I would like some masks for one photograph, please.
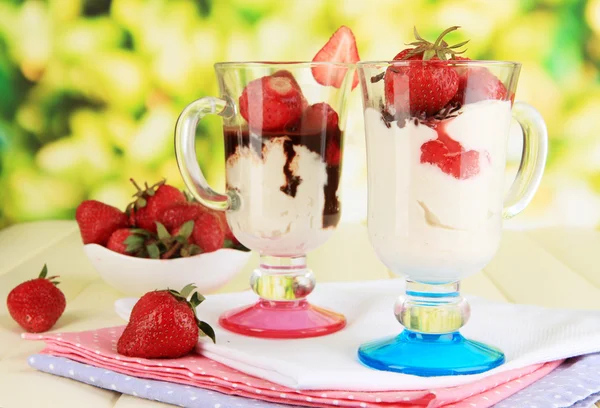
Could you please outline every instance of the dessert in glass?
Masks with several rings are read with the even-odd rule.
[[[332,235],[340,219],[340,182],[346,96],[358,82],[353,64],[325,62],[255,63],[216,63],[215,68],[222,98],[206,97],[191,103],[183,112],[178,120],[175,137],[176,155],[182,176],[188,188],[197,200],[210,208],[226,211],[226,218],[235,238],[244,245],[260,254],[260,263],[250,278],[251,289],[260,297],[257,303],[223,313],[219,322],[225,329],[245,335],[273,338],[298,338],[325,335],[345,327],[345,316],[309,303],[306,299],[315,286],[315,278],[306,263],[306,254],[326,242]],[[226,194],[219,194],[209,187],[196,160],[195,147],[195,132],[198,121],[208,113],[219,114],[223,119],[226,171]]]
[[[456,26],[444,32],[433,45],[416,34],[414,48],[400,52],[393,61],[360,62],[358,68],[362,88],[368,163],[368,228],[371,243],[379,258],[392,272],[406,278],[406,292],[396,303],[394,313],[404,329],[398,336],[374,341],[360,346],[358,356],[363,363],[373,368],[424,376],[471,374],[485,371],[504,363],[504,353],[492,346],[464,338],[458,331],[469,319],[469,305],[459,292],[460,280],[481,270],[496,253],[501,238],[502,220],[516,215],[530,202],[541,180],[547,153],[547,133],[544,121],[534,108],[522,102],[513,102],[520,68],[517,62],[478,61],[459,56],[456,46],[449,46],[442,38]],[[512,118],[519,122],[523,131],[524,149],[519,172],[507,196],[503,194],[507,144]]]

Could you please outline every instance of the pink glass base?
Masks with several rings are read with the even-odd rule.
[[[322,336],[336,332],[345,327],[346,323],[345,317],[338,313],[312,305],[305,300],[293,302],[285,301],[276,302],[274,301],[260,300],[253,305],[246,306],[225,312],[219,319],[220,326],[230,331],[248,336],[268,338],[302,338]]]

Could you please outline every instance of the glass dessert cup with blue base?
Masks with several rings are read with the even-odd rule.
[[[189,104],[179,117],[175,132],[175,151],[182,178],[194,198],[208,208],[223,212],[235,239],[261,256],[259,264],[252,274],[249,284],[258,297],[255,303],[226,311],[220,316],[219,323],[225,329],[243,335],[268,338],[289,339],[322,336],[341,330],[347,323],[342,314],[311,304],[306,298],[315,288],[315,278],[306,261],[306,254],[325,243],[334,233],[341,216],[340,194],[341,160],[346,114],[346,101],[355,77],[354,64],[319,62],[227,62],[214,65],[222,97],[204,97]],[[226,193],[218,193],[210,187],[197,162],[195,138],[198,122],[209,113],[219,115],[223,120]],[[315,81],[315,70],[328,78],[325,83]]]
[[[410,64],[440,64],[440,61],[401,61],[360,62],[358,68],[363,96],[368,167],[368,228],[371,243],[379,258],[394,274],[406,278],[406,291],[397,301],[393,312],[404,330],[394,337],[374,340],[359,346],[358,359],[371,368],[421,376],[461,375],[481,373],[505,363],[504,353],[494,345],[463,337],[459,331],[471,317],[469,305],[459,292],[461,280],[482,270],[494,256],[499,246],[503,220],[514,216],[524,209],[534,196],[543,175],[547,152],[547,132],[543,119],[533,107],[518,101],[513,103],[520,63],[493,61],[448,61],[447,65],[458,72],[463,83],[462,92],[436,114],[411,113],[411,88],[406,71]],[[508,193],[503,194],[507,144],[513,118],[519,123],[523,132],[523,154],[518,173]],[[493,87],[487,87],[482,79],[500,81]]]

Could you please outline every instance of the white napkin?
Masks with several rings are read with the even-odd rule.
[[[507,361],[504,365],[482,374],[459,376],[422,377],[374,370],[362,365],[357,358],[357,347],[367,341],[398,334],[402,328],[393,315],[393,305],[399,294],[403,293],[404,281],[396,279],[381,281],[319,284],[309,300],[315,304],[333,309],[344,314],[348,321],[347,327],[339,332],[323,337],[295,340],[269,340],[238,335],[221,328],[217,323],[219,315],[226,310],[256,301],[256,296],[251,292],[211,295],[198,307],[198,316],[216,329],[217,343],[201,342],[200,352],[207,357],[246,373],[295,389],[382,391],[387,390],[418,390],[461,385],[499,372],[531,365],[600,351],[600,311],[562,310],[494,302],[480,298],[468,296],[472,311],[471,319],[461,331],[466,337],[499,347],[505,352]],[[117,313],[126,320],[137,298],[125,298],[114,303]]]

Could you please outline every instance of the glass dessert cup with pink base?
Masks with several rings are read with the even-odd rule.
[[[185,108],[178,120],[175,133],[176,156],[182,177],[193,196],[207,207],[225,212],[230,229],[237,240],[260,255],[260,263],[251,276],[250,286],[259,297],[257,303],[225,312],[218,322],[228,330],[245,335],[270,338],[299,338],[325,335],[342,329],[347,324],[343,315],[311,304],[305,299],[315,288],[315,277],[306,264],[306,254],[326,242],[333,233],[340,219],[339,195],[346,101],[354,80],[355,66],[351,64],[320,62],[265,63],[250,62],[246,63],[217,63],[215,67],[222,98],[206,97],[193,102]],[[198,121],[207,114],[217,114],[223,118],[226,171],[226,194],[219,194],[209,186],[196,159],[195,133]],[[328,87],[315,81],[317,70],[320,78],[332,78]]]
[[[372,368],[424,376],[473,374],[491,369],[503,363],[505,358],[501,350],[474,340],[464,338],[458,330],[469,320],[469,305],[459,292],[459,281],[481,270],[493,257],[499,246],[503,219],[513,217],[525,208],[537,190],[543,173],[547,151],[547,131],[543,120],[536,110],[523,102],[513,102],[521,64],[510,62],[454,60],[359,62],[358,70],[362,87],[368,162],[368,227],[371,243],[379,258],[392,272],[406,278],[406,292],[396,303],[394,313],[404,329],[400,335],[363,344],[358,351],[359,360]],[[410,69],[441,73],[439,79],[447,68],[458,74],[459,85],[455,95],[442,109],[427,112],[427,101],[414,109],[422,95],[410,94],[421,90],[423,85],[410,83],[415,78],[423,80]],[[522,126],[524,143],[522,161],[516,178],[508,194],[504,196],[504,180],[507,144],[512,118]]]

